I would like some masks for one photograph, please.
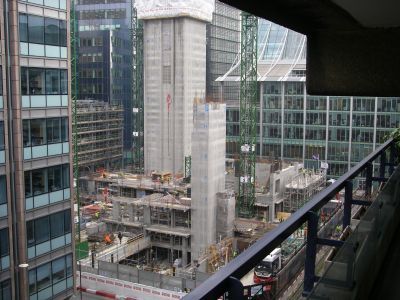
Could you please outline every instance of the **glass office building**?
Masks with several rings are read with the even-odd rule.
[[[1,35],[0,54],[0,229],[0,299],[50,299],[67,298],[73,294],[74,279],[73,262],[72,194],[71,149],[71,106],[69,92],[70,71],[69,56],[69,0],[10,0],[0,6],[0,14],[5,17],[0,20]]]
[[[227,82],[223,84],[215,80],[230,70],[233,62],[237,61],[240,47],[240,10],[232,7],[219,1],[215,1],[215,5],[213,15],[212,22],[207,24],[206,69],[206,97],[212,100],[219,100],[222,95],[227,102],[239,98],[239,82]]]
[[[78,72],[79,83],[78,100],[97,100],[107,102],[113,105],[123,105],[124,109],[124,149],[130,150],[132,146],[132,73],[131,67],[132,63],[131,29],[131,0],[78,0],[76,3],[76,10],[78,22],[79,38],[79,42],[78,53],[79,57]]]
[[[334,178],[341,175],[372,151],[383,141],[384,136],[400,125],[400,98],[361,97],[345,96],[312,96],[307,94],[306,87],[306,40],[305,36],[264,20],[259,20],[258,48],[259,98],[258,104],[257,131],[258,135],[257,152],[259,157],[289,161],[299,161],[309,168],[318,168],[322,162],[328,162],[328,175]],[[227,156],[234,157],[238,153],[239,129],[239,107],[234,105],[228,106],[227,111]],[[228,81],[238,80],[236,76],[230,75],[224,79]]]

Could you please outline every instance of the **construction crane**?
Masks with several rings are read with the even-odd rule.
[[[132,129],[133,146],[132,150],[133,166],[133,172],[138,173],[144,173],[144,155],[143,151],[144,143],[144,104],[143,75],[143,22],[137,18],[137,12],[134,6],[134,0],[131,0],[131,30],[132,52],[133,59],[132,60],[132,99],[133,101],[132,106],[133,108],[132,123],[133,131]]]
[[[239,132],[240,130],[239,143],[240,147],[239,152],[239,174],[240,178],[239,183],[239,192],[236,211],[239,217],[250,218],[254,217],[255,187],[255,170],[256,148],[256,123],[257,89],[257,40],[258,18],[246,12],[242,12],[241,19],[241,26],[240,79],[240,123]]]
[[[70,33],[71,55],[71,89],[72,111],[73,133],[72,131],[73,143],[73,177],[75,181],[74,196],[75,194],[75,202],[77,203],[78,225],[77,223],[78,242],[82,241],[81,240],[80,229],[80,206],[79,183],[79,171],[78,148],[78,137],[77,114],[77,108],[78,86],[78,74],[77,70],[78,56],[78,35],[77,20],[75,6],[75,0],[71,0],[70,5]]]

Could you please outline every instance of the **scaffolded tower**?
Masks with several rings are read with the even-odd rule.
[[[138,18],[143,19],[143,33],[146,38],[146,42],[143,46],[144,82],[144,154],[145,158],[144,167],[144,172],[149,174],[153,171],[170,172],[175,175],[184,173],[184,161],[191,151],[191,136],[193,125],[193,99],[205,96],[206,76],[206,23],[211,21],[214,4],[212,0],[187,0],[183,1],[167,0],[152,1],[138,0],[136,4]]]
[[[133,144],[132,152],[133,164],[133,170],[137,173],[143,173],[144,165],[144,155],[143,151],[144,143],[144,106],[143,78],[143,22],[137,18],[137,11],[134,5],[134,1],[131,0],[131,34],[133,58],[132,65],[132,81],[133,111],[132,122],[133,128],[132,132]]]
[[[226,115],[226,105],[221,103],[208,103],[195,105],[193,137],[192,138],[192,171],[191,175],[192,191],[192,216],[191,239],[192,250],[191,255],[192,260],[198,259],[206,250],[209,245],[216,243],[216,235],[217,229],[221,229],[217,221],[218,193],[224,192],[225,188],[225,165]]]
[[[315,194],[324,189],[326,181],[326,171],[321,171],[305,170],[294,177],[290,183],[286,184],[285,189],[283,207],[284,212],[292,213],[296,211],[312,198]]]
[[[240,164],[239,173],[240,177],[239,186],[239,192],[237,210],[239,217],[252,217],[254,214],[255,190],[255,167],[256,145],[256,116],[257,94],[257,38],[258,18],[245,12],[242,13],[241,46],[241,60],[240,93],[240,135],[239,139],[240,147]]]
[[[77,107],[78,85],[78,74],[77,70],[78,50],[78,34],[77,21],[75,7],[75,0],[71,0],[70,7],[70,32],[71,54],[71,91],[73,126],[73,131],[72,135],[73,139],[73,175],[76,182],[76,186],[79,187],[78,178],[79,180],[79,171],[78,148],[78,133],[76,124],[77,122]],[[77,229],[78,236],[78,240],[80,243],[80,203],[79,188],[74,189],[75,196],[75,200],[77,204],[78,214],[78,231]]]
[[[94,171],[98,168],[104,168],[108,170],[120,168],[121,166],[123,151],[123,115],[124,111],[122,105],[112,105],[102,101],[86,100],[78,100],[76,104],[76,122],[74,125],[74,132],[77,132],[79,144],[77,148],[78,160],[78,164],[81,174],[87,170]]]

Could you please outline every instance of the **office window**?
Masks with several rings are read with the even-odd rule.
[[[52,167],[48,169],[48,181],[49,191],[51,192],[56,191],[62,189],[62,167],[61,165],[59,166]]]
[[[35,300],[38,292],[54,285],[52,289],[50,287],[50,294],[53,296],[68,288],[72,288],[72,283],[71,279],[68,284],[66,281],[60,290],[60,284],[56,284],[71,278],[73,272],[69,272],[70,268],[72,264],[72,255],[70,254],[65,256],[58,258],[50,262],[44,264],[36,268],[29,270],[28,276],[29,280],[29,293],[32,300],[32,296]]]
[[[64,211],[63,211],[36,219],[28,221],[26,225],[27,227],[27,246],[31,247],[50,240],[51,239],[67,234],[71,232],[71,214],[69,209]]]
[[[0,123],[0,151],[5,149],[5,145],[4,128],[4,124],[1,120]]]
[[[5,204],[7,203],[6,184],[6,176],[2,175],[0,175],[0,205]]]
[[[64,95],[68,94],[68,77],[67,70],[60,70],[60,90],[62,95]]]
[[[61,125],[62,119],[60,118],[53,118],[45,120],[47,121],[47,142],[48,144],[53,143],[60,143],[61,141]]]
[[[50,234],[49,219],[47,215],[46,217],[37,219],[34,222],[34,231],[35,235],[34,236],[35,240],[35,244],[39,244],[43,242],[48,241],[50,237]]]
[[[0,298],[1,300],[12,299],[11,294],[11,282],[10,280],[7,280],[0,282]]]
[[[63,235],[64,235],[64,222],[63,222],[59,220],[63,220],[64,216],[64,212],[60,212],[50,216],[51,237],[52,239]]]
[[[52,264],[48,263],[41,266],[36,269],[37,285],[37,289],[40,290],[50,285],[51,281],[51,265]]]
[[[35,146],[50,144],[56,143],[67,142],[69,137],[68,132],[68,118],[51,118],[47,119],[39,119],[23,120],[23,139],[24,147]]]
[[[57,259],[52,262],[52,278],[53,282],[57,282],[65,278],[66,276],[65,258],[64,257],[60,257],[62,258]]]
[[[20,41],[23,42],[39,44],[44,44],[56,46],[66,47],[67,41],[67,34],[66,21],[57,19],[49,18],[45,18],[40,16],[21,14],[19,16],[19,25]]]
[[[32,68],[30,69],[29,70],[29,78],[28,82],[29,86],[28,90],[30,95],[40,95],[45,94],[45,83],[46,85],[45,76],[45,70],[43,69],[36,68]]]
[[[60,46],[65,47],[67,46],[67,22],[62,20],[59,21],[60,42]]]
[[[8,228],[5,228],[0,230],[0,258],[4,257],[9,255],[9,243],[8,232]],[[1,263],[0,266],[1,268]]]
[[[62,118],[61,121],[61,139],[63,142],[67,142],[69,139],[69,129],[68,118]]]
[[[28,42],[28,20],[27,15],[20,14],[19,17],[19,29],[20,41],[23,42]]]
[[[63,187],[66,188],[70,186],[70,180],[69,165],[67,164],[62,166],[63,168]]]
[[[27,176],[27,172],[25,172],[24,180],[25,190],[25,197],[31,197],[32,195],[31,177],[32,176]]]
[[[46,193],[48,191],[47,187],[46,172],[47,174],[46,169],[37,169],[39,170],[35,170],[31,171],[32,185],[32,189],[33,195],[38,195]]]
[[[61,69],[51,69],[31,68],[21,67],[21,91],[22,95],[41,95],[46,94],[50,95],[59,94],[68,94],[68,79],[67,70]]]
[[[36,292],[36,281],[37,283],[36,276],[36,269],[29,271],[28,279],[29,281],[29,294],[31,295]]]
[[[60,94],[60,70],[56,69],[46,69],[46,75],[45,73],[46,79],[46,93],[47,95],[56,94],[54,95]]]
[[[25,197],[30,197],[68,188],[70,187],[69,174],[69,164],[57,166],[29,171],[25,171],[24,175],[25,177]]]
[[[59,37],[60,31],[59,25],[60,21],[58,19],[44,18],[45,26],[45,44],[50,45],[54,45],[58,46],[59,45],[60,35]]]
[[[44,44],[44,18],[39,16],[29,15],[28,18],[28,39],[30,43]]]
[[[47,140],[46,133],[46,120],[44,119],[33,119],[31,120],[23,120],[23,139],[24,145],[25,147],[30,146],[35,146],[42,145],[46,144]]]

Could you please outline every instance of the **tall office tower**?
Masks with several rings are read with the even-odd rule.
[[[216,233],[218,229],[217,222],[217,208],[218,204],[217,193],[225,191],[225,147],[226,117],[226,105],[221,103],[207,103],[205,104],[195,104],[194,109],[194,126],[192,138],[192,168],[191,175],[192,193],[191,244],[191,259],[194,260],[204,253],[210,245],[216,243]]]
[[[66,298],[72,295],[74,286],[72,208],[72,174],[70,166],[71,160],[71,108],[69,92],[69,0],[27,0],[23,1],[11,0],[2,2],[0,6],[1,21],[1,58],[0,135],[0,299],[57,299]]]
[[[362,97],[355,97],[348,95],[340,96],[312,96],[307,94],[306,87],[306,37],[298,33],[264,20],[259,20],[258,53],[259,92],[260,98],[258,110],[259,118],[259,137],[257,145],[257,152],[259,156],[288,161],[297,161],[304,162],[305,166],[311,168],[319,168],[322,162],[328,162],[328,177],[340,177],[351,167],[361,160],[381,143],[385,134],[390,132],[400,124],[400,98]],[[238,143],[239,107],[228,107],[227,114],[227,155],[230,156],[237,152]],[[230,75],[224,79],[235,81],[235,77]]]
[[[229,71],[235,64],[239,62],[240,38],[240,10],[216,0],[215,3],[215,9],[213,15],[212,22],[207,25],[206,68],[206,96],[208,99],[223,100],[228,106],[232,104],[231,102],[239,99],[239,90],[240,86],[239,82],[224,82],[215,80]],[[233,69],[236,75],[240,74],[239,69]]]
[[[190,0],[182,2],[177,0],[159,1],[150,1],[142,0],[136,2],[139,18],[144,20],[144,142],[145,174],[153,170],[184,174],[184,158],[190,155],[191,149],[191,136],[193,125],[193,102],[195,97],[205,97],[206,59],[206,22],[211,22],[213,7],[213,0]]]
[[[112,105],[124,105],[124,149],[128,151],[132,148],[132,73],[131,65],[133,58],[130,30],[131,26],[131,0],[78,0],[76,6],[76,10],[78,22],[79,39],[78,56],[79,54],[78,73],[79,86],[78,99],[97,100],[107,102]]]

